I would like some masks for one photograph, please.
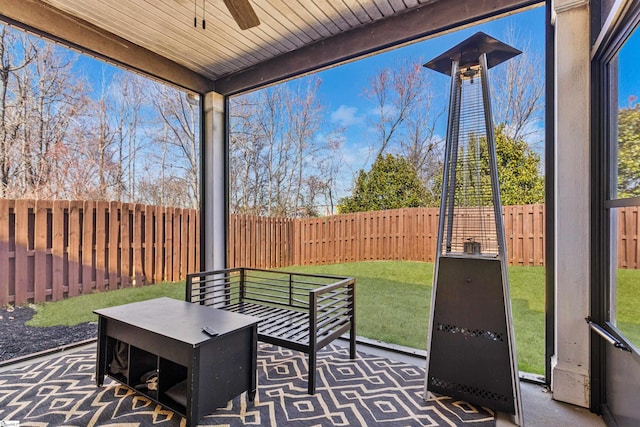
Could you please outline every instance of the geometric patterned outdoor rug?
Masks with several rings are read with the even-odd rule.
[[[423,400],[424,370],[412,365],[362,353],[354,360],[349,359],[347,348],[330,345],[318,353],[317,391],[315,395],[307,395],[307,356],[302,353],[259,342],[258,363],[258,391],[254,405],[248,404],[245,393],[229,402],[227,406],[200,420],[200,425],[213,426],[456,426],[471,425],[480,427],[496,425],[493,411],[430,393],[427,401]],[[20,421],[20,427],[33,426],[43,427],[64,426],[159,426],[164,427],[185,426],[185,419],[106,377],[104,387],[95,386],[95,347],[94,347],[0,373],[0,421],[9,420]]]

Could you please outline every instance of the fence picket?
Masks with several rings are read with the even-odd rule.
[[[156,206],[154,210],[155,237],[154,242],[155,267],[154,278],[154,282],[161,282],[165,279],[164,258],[163,250],[164,248],[164,208],[162,207]]]
[[[189,236],[188,232],[189,218],[189,209],[181,209],[180,226],[179,234],[181,240],[179,246],[174,244],[174,255],[179,265],[179,277],[185,277],[189,270],[188,257],[188,250],[185,249],[189,247]],[[177,256],[175,254],[177,249]]]
[[[107,221],[109,210],[109,203],[102,201],[100,201],[95,204],[95,286],[95,290],[99,292],[104,291],[108,280],[107,263],[108,250],[107,243]]]
[[[638,269],[639,265],[638,254],[638,236],[640,225],[640,214],[637,207],[634,207],[633,211],[633,240],[631,246],[632,250],[630,259],[631,268]]]
[[[143,242],[144,264],[144,275],[147,281],[151,283],[155,283],[154,272],[154,240],[154,207],[147,204],[144,208],[144,238]]]
[[[14,201],[10,200],[0,199],[0,306],[5,306],[11,302],[10,279],[10,210],[13,209]]]
[[[122,203],[120,207],[120,263],[120,286],[124,288],[131,287],[132,269],[132,241],[130,217],[130,205],[127,203]]]
[[[28,278],[28,274],[29,264],[28,260],[29,242],[29,209],[30,201],[24,200],[17,200],[15,206],[15,263],[15,291],[16,305],[26,304],[30,285]]]
[[[171,268],[172,272],[172,276],[171,281],[178,281],[181,276],[180,271],[180,264],[181,260],[180,255],[180,248],[182,244],[181,239],[181,227],[182,209],[178,208],[175,208],[172,217],[173,230],[172,231],[172,243],[168,249],[172,254],[172,264]]]
[[[135,282],[135,286],[142,286],[146,284],[144,276],[143,259],[143,236],[144,232],[143,225],[144,206],[136,203],[133,207],[133,274]]]
[[[50,255],[47,250],[49,234],[48,223],[48,217],[52,202],[40,200],[36,202],[34,210],[34,249],[35,249],[33,266],[34,272],[33,278],[34,294],[33,298],[35,303],[45,302],[48,294],[52,293],[48,272],[51,261]]]
[[[120,253],[119,249],[120,231],[120,223],[119,218],[120,210],[118,202],[110,202],[109,206],[108,245],[109,284],[108,285],[111,290],[119,288],[120,280],[120,265],[119,261]]]
[[[194,229],[193,233],[195,244],[191,248],[191,250],[194,254],[194,267],[193,272],[201,271],[203,267],[202,263],[201,254],[201,231],[200,222],[201,220],[200,215],[195,215],[197,214],[192,210],[193,217],[196,219],[193,221],[194,225]]]
[[[85,201],[81,214],[82,218],[82,230],[80,246],[81,258],[82,293],[90,293],[92,290],[93,274],[93,252],[94,244],[93,240],[95,235],[94,222],[95,202],[91,201]]]
[[[164,225],[165,229],[164,248],[164,261],[165,265],[164,269],[165,275],[164,280],[169,281],[169,282],[173,281],[173,272],[172,265],[173,267],[172,256],[173,254],[171,248],[173,244],[173,221],[175,209],[171,207],[165,207],[165,214]]]
[[[81,270],[80,246],[82,226],[80,219],[83,202],[79,201],[73,201],[69,203],[69,210],[68,231],[69,235],[68,256],[68,285],[67,296],[71,297],[79,295],[80,291],[80,268]]]
[[[65,233],[65,224],[68,223],[68,202],[64,201],[54,201],[52,209],[52,290],[51,301],[57,301],[63,299],[65,295],[65,278],[66,280],[65,269],[66,249],[68,245],[68,234]]]

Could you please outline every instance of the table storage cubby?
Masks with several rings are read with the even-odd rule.
[[[257,318],[167,298],[161,298],[94,311],[98,314],[98,348],[96,372],[96,384],[101,387],[105,374],[156,402],[185,417],[189,426],[195,425],[200,418],[225,405],[229,400],[246,391],[250,402],[254,400],[256,389],[257,334]],[[145,387],[144,376],[157,372],[157,382],[154,390]],[[215,328],[220,334],[213,337],[202,332],[203,325]],[[126,365],[126,369],[112,369],[116,352],[118,362],[114,366]]]

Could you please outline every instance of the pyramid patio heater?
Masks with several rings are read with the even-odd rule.
[[[431,391],[495,410],[512,414],[516,423],[522,425],[520,391],[509,292],[504,235],[497,169],[496,152],[491,111],[487,70],[521,53],[517,50],[483,33],[477,33],[424,65],[429,68],[451,76],[451,84],[447,134],[430,320],[424,398]]]

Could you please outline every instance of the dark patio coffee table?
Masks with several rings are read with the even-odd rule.
[[[159,298],[94,311],[99,316],[96,379],[97,386],[102,386],[105,374],[139,392],[156,402],[186,417],[187,425],[195,425],[199,419],[225,405],[230,400],[246,391],[250,401],[254,401],[256,390],[257,341],[257,328],[258,318],[168,298]],[[206,326],[215,329],[213,336],[201,330]]]

